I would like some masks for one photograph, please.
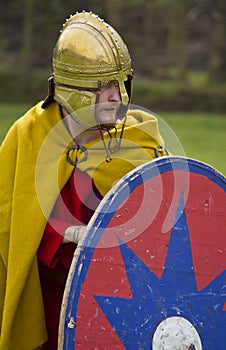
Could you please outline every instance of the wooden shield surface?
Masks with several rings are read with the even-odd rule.
[[[164,350],[168,349],[209,350],[226,350],[226,192],[226,178],[208,165],[191,159],[179,157],[164,157],[147,163],[131,172],[118,182],[102,201],[90,222],[88,235],[77,249],[70,270],[63,301],[59,336],[59,349],[113,349],[141,349]]]

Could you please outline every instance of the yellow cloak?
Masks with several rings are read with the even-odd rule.
[[[47,221],[59,193],[69,178],[74,168],[66,159],[67,150],[74,145],[73,141],[62,120],[58,103],[52,103],[45,109],[41,109],[41,102],[30,110],[11,127],[0,149],[0,192],[0,320],[1,329],[0,338],[0,350],[32,350],[44,343],[47,339],[43,306],[36,254]],[[133,168],[155,157],[155,148],[164,144],[158,130],[157,118],[137,110],[128,112],[127,123],[125,127],[120,151],[113,154],[110,164],[105,161],[106,153],[101,139],[86,145],[88,156],[87,161],[79,163],[78,167],[92,176],[97,187],[104,196],[114,183]],[[81,160],[84,155],[81,150],[73,150],[69,152],[71,158]],[[164,156],[165,152],[160,150],[160,154]]]

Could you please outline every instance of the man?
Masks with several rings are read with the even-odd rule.
[[[114,183],[133,168],[158,156],[165,155],[164,144],[159,132],[156,118],[140,110],[128,110],[131,97],[131,88],[133,75],[130,56],[126,46],[117,32],[95,14],[82,12],[70,17],[63,27],[53,53],[53,76],[49,80],[49,92],[45,101],[37,104],[13,125],[1,146],[0,157],[1,170],[0,185],[1,230],[0,235],[0,318],[1,328],[0,349],[32,350],[41,347],[45,349],[57,349],[57,331],[60,308],[65,282],[76,244],[86,233],[86,225],[101,200]]]

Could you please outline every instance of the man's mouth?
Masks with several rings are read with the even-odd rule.
[[[111,105],[107,104],[109,105],[104,105],[99,107],[99,111],[97,112],[106,112],[110,113],[114,112],[116,113],[119,108],[119,104],[109,104]]]

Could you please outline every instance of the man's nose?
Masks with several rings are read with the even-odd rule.
[[[109,89],[111,89],[109,92],[109,101],[112,102],[120,102],[121,100],[120,92],[118,87],[114,86],[113,86]]]

